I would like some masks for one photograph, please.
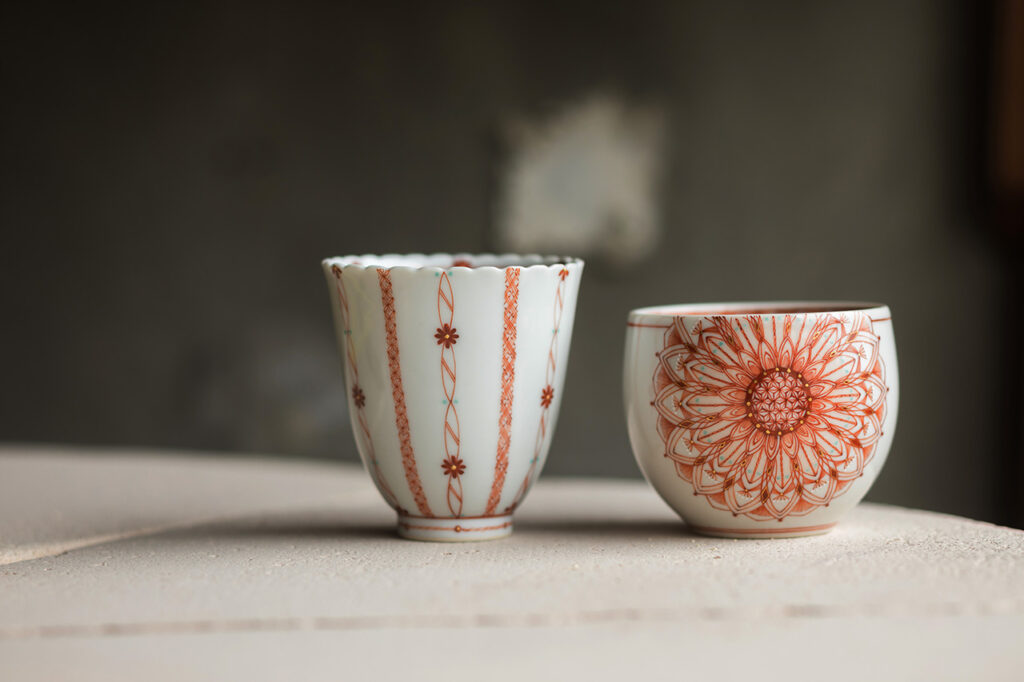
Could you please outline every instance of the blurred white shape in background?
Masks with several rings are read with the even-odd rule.
[[[505,128],[506,162],[499,175],[499,195],[497,207],[498,240],[500,248],[521,253],[561,253],[598,259],[613,267],[624,268],[641,262],[656,249],[660,231],[657,196],[664,139],[664,116],[658,107],[627,105],[622,99],[600,94],[568,106],[548,118],[511,120]]]

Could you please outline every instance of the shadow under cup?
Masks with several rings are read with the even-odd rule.
[[[547,455],[560,406],[583,261],[571,258],[511,255],[436,254],[424,255],[347,256],[323,260],[344,367],[352,429],[362,461],[384,499],[399,513],[398,530],[401,536],[419,540],[470,541],[503,537],[512,532],[512,515],[538,477]]]
[[[886,305],[866,303],[811,302],[674,305],[637,309],[628,314],[624,368],[624,401],[631,445],[644,475],[664,500],[697,532],[728,537],[792,537],[825,533],[866,494],[888,455],[896,423],[898,400],[898,371],[891,315]]]

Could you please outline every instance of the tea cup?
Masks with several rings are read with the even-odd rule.
[[[533,255],[395,254],[335,257],[323,260],[347,389],[349,413],[360,458],[386,502],[398,512],[398,534],[415,540],[458,541],[494,539],[511,534],[514,513],[538,477],[546,459],[559,413],[583,263],[580,259]]]
[[[897,420],[898,384],[896,349],[890,311],[885,305],[870,303],[773,303],[679,304],[636,309],[628,315],[624,367],[624,400],[630,440],[637,462],[653,488],[695,531],[707,535],[743,538],[797,537],[828,532],[867,493],[888,456]]]

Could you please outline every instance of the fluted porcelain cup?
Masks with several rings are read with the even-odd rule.
[[[898,399],[897,359],[891,314],[885,305],[866,303],[740,303],[679,305],[637,309],[628,315],[624,372],[624,395],[629,434],[635,456],[648,481],[668,504],[698,533],[727,537],[793,537],[827,532],[866,494],[887,458],[895,429]]]
[[[572,258],[511,255],[436,254],[432,255],[370,255],[330,258],[323,261],[347,387],[349,412],[359,455],[382,496],[398,513],[398,534],[416,540],[462,541],[500,538],[512,532],[513,515],[544,466],[559,411],[583,262]]]

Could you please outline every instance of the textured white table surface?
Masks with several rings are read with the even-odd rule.
[[[865,503],[829,535],[796,540],[718,540],[693,536],[645,484],[636,481],[542,479],[518,515],[516,532],[508,540],[453,545],[408,542],[394,536],[394,519],[361,470],[349,466],[159,453],[0,447],[0,680],[373,679],[661,679],[1024,679],[1024,532],[949,516]]]

